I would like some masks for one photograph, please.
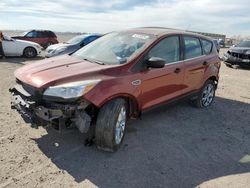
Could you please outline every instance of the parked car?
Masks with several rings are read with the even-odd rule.
[[[202,108],[208,107],[213,101],[219,78],[220,60],[212,40],[201,35],[161,28],[139,28],[118,32],[112,32],[96,40],[70,55],[65,55],[43,60],[34,64],[26,65],[15,71],[17,85],[10,89],[12,97],[12,108],[16,108],[22,113],[31,114],[34,121],[34,116],[57,125],[64,130],[68,127],[76,126],[83,133],[92,130],[98,148],[109,151],[116,151],[122,143],[126,129],[128,119],[140,117],[143,111],[154,106],[185,97],[189,97],[193,105]]]
[[[4,40],[2,41],[3,49],[6,57],[7,56],[24,56],[28,58],[33,58],[40,54],[42,49],[42,48],[39,44],[32,42],[15,39],[12,38],[7,36],[4,36]]]
[[[222,46],[224,49],[225,45],[225,41],[222,39],[218,39],[218,42],[221,48]]]
[[[43,47],[46,48],[51,45],[53,44],[57,44],[58,42],[57,37],[54,32],[47,30],[30,30],[32,31],[25,32],[20,36],[15,36],[11,38],[17,39],[29,41],[35,42],[39,44]]]
[[[73,38],[66,42],[52,45],[47,48],[45,54],[46,57],[51,57],[59,55],[68,54],[69,54],[76,51],[82,47],[93,41],[102,36],[103,35],[97,34],[85,34],[83,35],[79,35]]]
[[[220,46],[219,43],[217,39],[213,39],[213,41],[216,47],[218,54],[220,50]]]
[[[227,66],[238,65],[242,67],[250,67],[250,40],[246,40],[242,42],[229,48],[229,50],[225,53],[223,58],[224,62]]]

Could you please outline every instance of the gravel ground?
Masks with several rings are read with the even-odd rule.
[[[110,188],[135,187],[185,187],[249,187],[250,183],[250,135],[250,70],[228,68],[223,64],[221,70],[219,86],[216,95],[215,103],[208,109],[197,109],[192,107],[185,101],[152,109],[144,113],[141,120],[134,120],[129,122],[127,133],[121,148],[118,152],[112,154],[97,150],[94,146],[90,147],[84,147],[84,136],[77,131],[61,134],[50,128],[46,129],[41,127],[33,128],[29,124],[24,122],[18,113],[10,109],[10,96],[7,89],[14,84],[13,70],[29,62],[22,58],[9,58],[0,61],[0,154],[0,187],[106,187]]]

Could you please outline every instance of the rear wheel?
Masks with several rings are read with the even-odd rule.
[[[23,55],[28,58],[33,58],[37,56],[37,52],[36,49],[35,49],[32,47],[28,47],[24,49]]]
[[[215,84],[213,80],[209,80],[207,81],[206,81],[203,87],[199,93],[196,99],[194,100],[192,100],[193,105],[199,108],[205,108],[211,105],[214,99],[215,95]]]
[[[115,152],[120,146],[123,140],[125,134],[127,118],[127,105],[125,100],[121,98],[117,98],[117,99],[112,100],[103,106],[100,110],[98,115],[96,124],[95,133],[96,144],[98,148],[107,151]]]

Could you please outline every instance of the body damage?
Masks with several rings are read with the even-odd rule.
[[[113,99],[118,98],[124,98],[129,108],[129,112],[128,116],[137,118],[142,111],[164,102],[170,101],[190,93],[199,91],[207,80],[211,78],[217,82],[219,78],[220,61],[217,52],[210,55],[205,55],[195,59],[185,60],[183,56],[180,62],[167,64],[161,69],[145,68],[143,58],[151,48],[163,38],[170,36],[169,34],[159,35],[151,45],[141,53],[125,64],[105,65],[67,55],[55,57],[24,66],[15,72],[15,76],[17,80],[17,84],[14,88],[10,89],[12,96],[12,105],[19,110],[28,109],[42,119],[47,121],[59,123],[59,126],[67,124],[74,124],[82,132],[86,132],[90,126],[91,122],[96,120],[98,112],[103,106]],[[95,85],[90,87],[86,93],[79,97],[68,99],[48,96],[44,95],[48,88],[64,87],[68,83],[84,81],[96,81]],[[212,51],[216,51],[215,46]],[[180,36],[184,33],[179,33]]]
[[[250,67],[250,47],[240,47],[234,46],[230,48],[229,49],[224,55],[223,58],[224,62],[228,65],[235,65],[246,66]],[[250,45],[250,42],[249,43]]]

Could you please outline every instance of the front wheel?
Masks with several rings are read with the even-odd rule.
[[[37,52],[36,49],[35,49],[32,47],[28,47],[24,49],[23,55],[28,58],[33,58],[37,56]]]
[[[98,148],[107,151],[115,152],[120,146],[123,140],[125,134],[127,119],[127,107],[126,102],[125,100],[121,98],[117,98],[117,99],[112,100],[104,105],[100,110],[98,115],[96,124],[95,133],[96,144]]]
[[[215,87],[216,89],[214,81],[210,80],[209,80],[207,81],[206,81],[203,87],[199,93],[196,99],[194,100],[192,100],[193,105],[199,108],[205,108],[211,105],[214,99],[215,95]]]

